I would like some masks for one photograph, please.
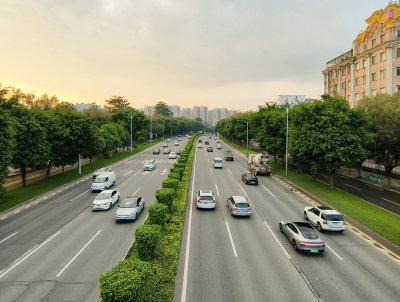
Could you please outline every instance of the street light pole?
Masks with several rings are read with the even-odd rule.
[[[164,119],[162,120],[163,128],[163,141],[164,139],[165,128],[164,125]]]
[[[152,143],[152,111],[150,107],[150,118],[151,116],[150,125],[150,147]]]
[[[133,142],[132,127],[133,115],[130,115],[130,124],[131,130],[130,128],[131,132],[130,130],[131,140],[131,155],[133,152]]]
[[[289,123],[288,117],[289,111],[289,107],[285,108],[288,110],[286,110],[287,116],[287,123],[286,140],[286,170],[285,175],[287,178],[288,164],[288,121]]]
[[[236,121],[241,121],[246,123],[247,132],[247,136],[246,149],[246,155],[248,158],[248,135],[249,131],[247,130],[249,130],[249,126],[248,121],[244,120],[238,120]]]

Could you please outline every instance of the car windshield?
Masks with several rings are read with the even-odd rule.
[[[104,183],[106,181],[106,177],[96,177],[93,182],[96,183]]]
[[[99,194],[96,198],[97,200],[101,200],[110,199],[111,197],[111,193],[109,193],[103,192]]]
[[[201,198],[199,199],[204,200],[212,200],[212,196],[201,196]]]
[[[326,216],[326,220],[329,221],[343,221],[343,219],[341,215],[339,214],[327,214]]]
[[[106,168],[98,168],[100,169],[96,169],[95,172],[102,172],[106,170]]]
[[[317,239],[319,238],[318,235],[314,229],[310,226],[297,226],[297,227],[300,231],[304,238],[309,239]]]
[[[244,203],[237,203],[234,205],[238,208],[248,208],[249,206],[249,204],[247,203],[242,202]]]
[[[126,200],[121,203],[120,206],[122,208],[135,208],[136,206],[136,200],[129,199],[131,200]]]

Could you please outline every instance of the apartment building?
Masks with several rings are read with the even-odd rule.
[[[377,10],[366,20],[367,28],[359,34],[352,44],[352,49],[326,63],[326,69],[322,72],[324,76],[324,93],[333,96],[338,96],[347,99],[351,107],[357,106],[360,100],[367,96],[373,97],[378,93],[387,93],[392,94],[400,90],[400,4],[396,3],[389,3],[385,9]]]

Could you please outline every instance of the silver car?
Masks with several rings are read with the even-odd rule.
[[[306,222],[287,222],[281,221],[279,224],[279,228],[282,233],[286,235],[287,238],[291,243],[295,251],[302,251],[312,253],[323,253],[325,248],[325,242],[320,238],[318,234],[310,224]]]
[[[214,196],[211,190],[201,190],[197,192],[197,206],[198,210],[200,208],[215,209],[215,207],[216,205]]]
[[[155,161],[153,160],[146,160],[144,163],[143,170],[146,171],[150,171],[154,169],[155,169],[156,165]]]
[[[230,211],[232,216],[250,216],[251,214],[251,210],[247,197],[243,196],[232,196],[227,198],[227,205]]]

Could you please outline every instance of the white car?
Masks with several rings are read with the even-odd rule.
[[[179,142],[177,140],[174,144],[174,146],[179,146]]]
[[[202,143],[198,143],[197,147],[199,148],[203,148],[203,147]]]
[[[94,171],[93,175],[93,179],[95,178],[100,174],[104,172],[110,172],[112,171],[110,167],[102,167],[104,168],[99,168]]]
[[[119,190],[104,190],[96,196],[95,200],[92,203],[92,209],[93,211],[100,210],[107,210],[111,208],[120,198],[120,194]]]
[[[154,169],[155,169],[156,165],[155,161],[153,160],[146,160],[144,164],[143,169],[145,171],[150,171]]]
[[[214,158],[213,163],[214,168],[223,168],[223,162],[222,158]]]
[[[177,156],[176,152],[170,152],[169,157],[169,159],[176,159],[177,157]]]
[[[329,207],[317,206],[319,207],[304,207],[304,219],[309,221],[313,225],[317,227],[318,231],[339,231],[341,232],[345,230],[345,226],[343,218],[341,214],[337,211]]]
[[[116,222],[123,221],[132,221],[136,220],[139,214],[143,211],[145,202],[144,203],[144,198],[141,196],[128,196],[118,205],[118,209],[115,214],[115,220]]]
[[[167,138],[167,142],[170,142],[172,140],[168,139]]]
[[[218,143],[220,144],[217,144],[217,149],[222,149],[222,144]]]
[[[215,204],[215,199],[211,190],[201,190],[197,192],[197,200],[196,204],[198,209],[201,208],[211,209],[215,209],[216,203]]]

